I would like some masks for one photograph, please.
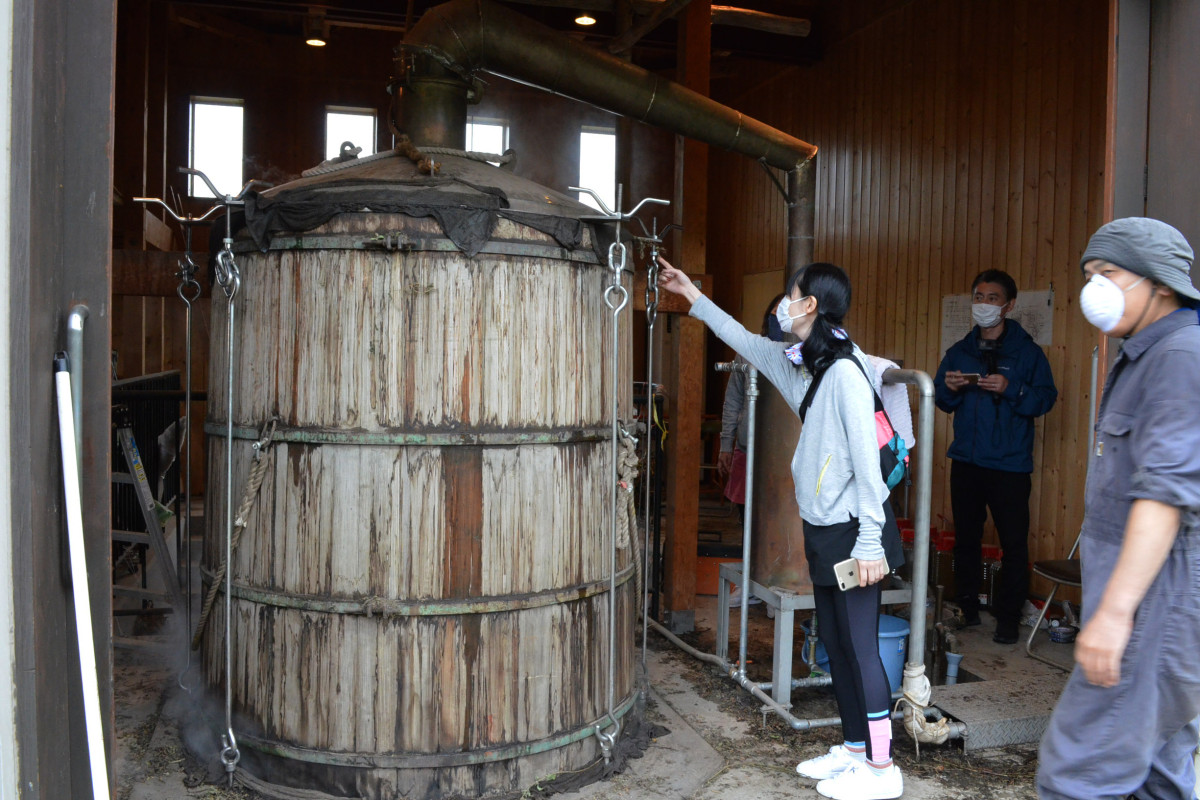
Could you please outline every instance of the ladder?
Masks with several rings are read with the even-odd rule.
[[[142,615],[169,613],[174,609],[183,607],[185,600],[180,589],[176,571],[156,509],[157,504],[152,494],[140,454],[133,435],[131,413],[126,405],[113,405],[113,426],[119,448],[128,471],[112,473],[112,484],[124,484],[133,486],[138,506],[146,528],[146,532],[112,529],[112,542],[130,545],[138,545],[152,549],[167,592],[154,591],[144,588],[113,585],[113,597],[131,598],[161,604],[153,608],[144,608],[133,613]],[[140,646],[138,640],[130,637],[113,637],[114,646]]]

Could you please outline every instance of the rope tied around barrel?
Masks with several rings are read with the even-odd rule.
[[[622,424],[617,464],[619,497],[616,510],[617,518],[617,545],[619,549],[628,550],[632,544],[636,548],[631,558],[635,571],[636,597],[641,595],[643,582],[641,556],[637,551],[638,539],[634,532],[638,524],[637,517],[634,488],[639,472],[639,459],[637,451],[637,438],[627,431],[629,426]]]
[[[622,425],[618,458],[618,487],[621,492],[621,500],[618,504],[618,548],[629,549],[631,541],[631,532],[637,523],[634,496],[634,484],[638,475],[639,460],[636,446],[638,440],[628,432],[625,425]]]
[[[402,136],[397,142],[395,150],[401,155],[409,159],[415,163],[419,172],[423,174],[436,175],[440,170],[440,165],[417,148],[407,136]]]
[[[249,517],[271,460],[263,457],[271,445],[278,418],[272,418],[264,425],[262,437],[254,443],[255,459],[243,496],[235,517],[230,556],[237,547],[244,531],[248,524]],[[223,558],[209,587],[191,643],[192,649],[197,649],[218,594],[220,593],[228,564]]]
[[[499,165],[505,165],[516,160],[516,153],[511,149],[502,154],[489,153],[478,151],[469,151],[445,147],[427,146],[422,148],[421,152],[426,155],[439,155],[460,157],[476,161],[493,163]]]

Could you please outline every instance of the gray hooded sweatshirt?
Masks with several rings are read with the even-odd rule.
[[[851,556],[864,561],[884,558],[881,534],[888,491],[881,475],[874,412],[873,388],[866,376],[875,374],[867,356],[855,345],[853,354],[867,374],[847,359],[838,359],[829,367],[807,413],[791,465],[800,517],[812,525],[832,525],[857,517],[860,529]],[[784,352],[790,345],[752,334],[703,295],[691,306],[690,315],[705,323],[720,338],[747,361],[778,389],[796,415],[813,377],[806,366],[794,366]]]

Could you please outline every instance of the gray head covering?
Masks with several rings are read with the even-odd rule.
[[[1200,300],[1200,294],[1191,281],[1190,270],[1194,257],[1193,251],[1186,239],[1177,229],[1159,220],[1141,217],[1129,217],[1115,220],[1104,225],[1092,236],[1080,261],[1080,267],[1093,260],[1102,260],[1168,286],[1180,295],[1195,300]]]

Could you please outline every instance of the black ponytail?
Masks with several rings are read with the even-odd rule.
[[[797,287],[802,297],[813,296],[817,302],[817,316],[810,331],[801,348],[803,362],[815,377],[821,375],[838,358],[850,355],[854,347],[842,326],[845,315],[848,311],[851,297],[851,288],[849,278],[841,268],[831,263],[817,262],[802,268],[789,283],[789,294]]]

